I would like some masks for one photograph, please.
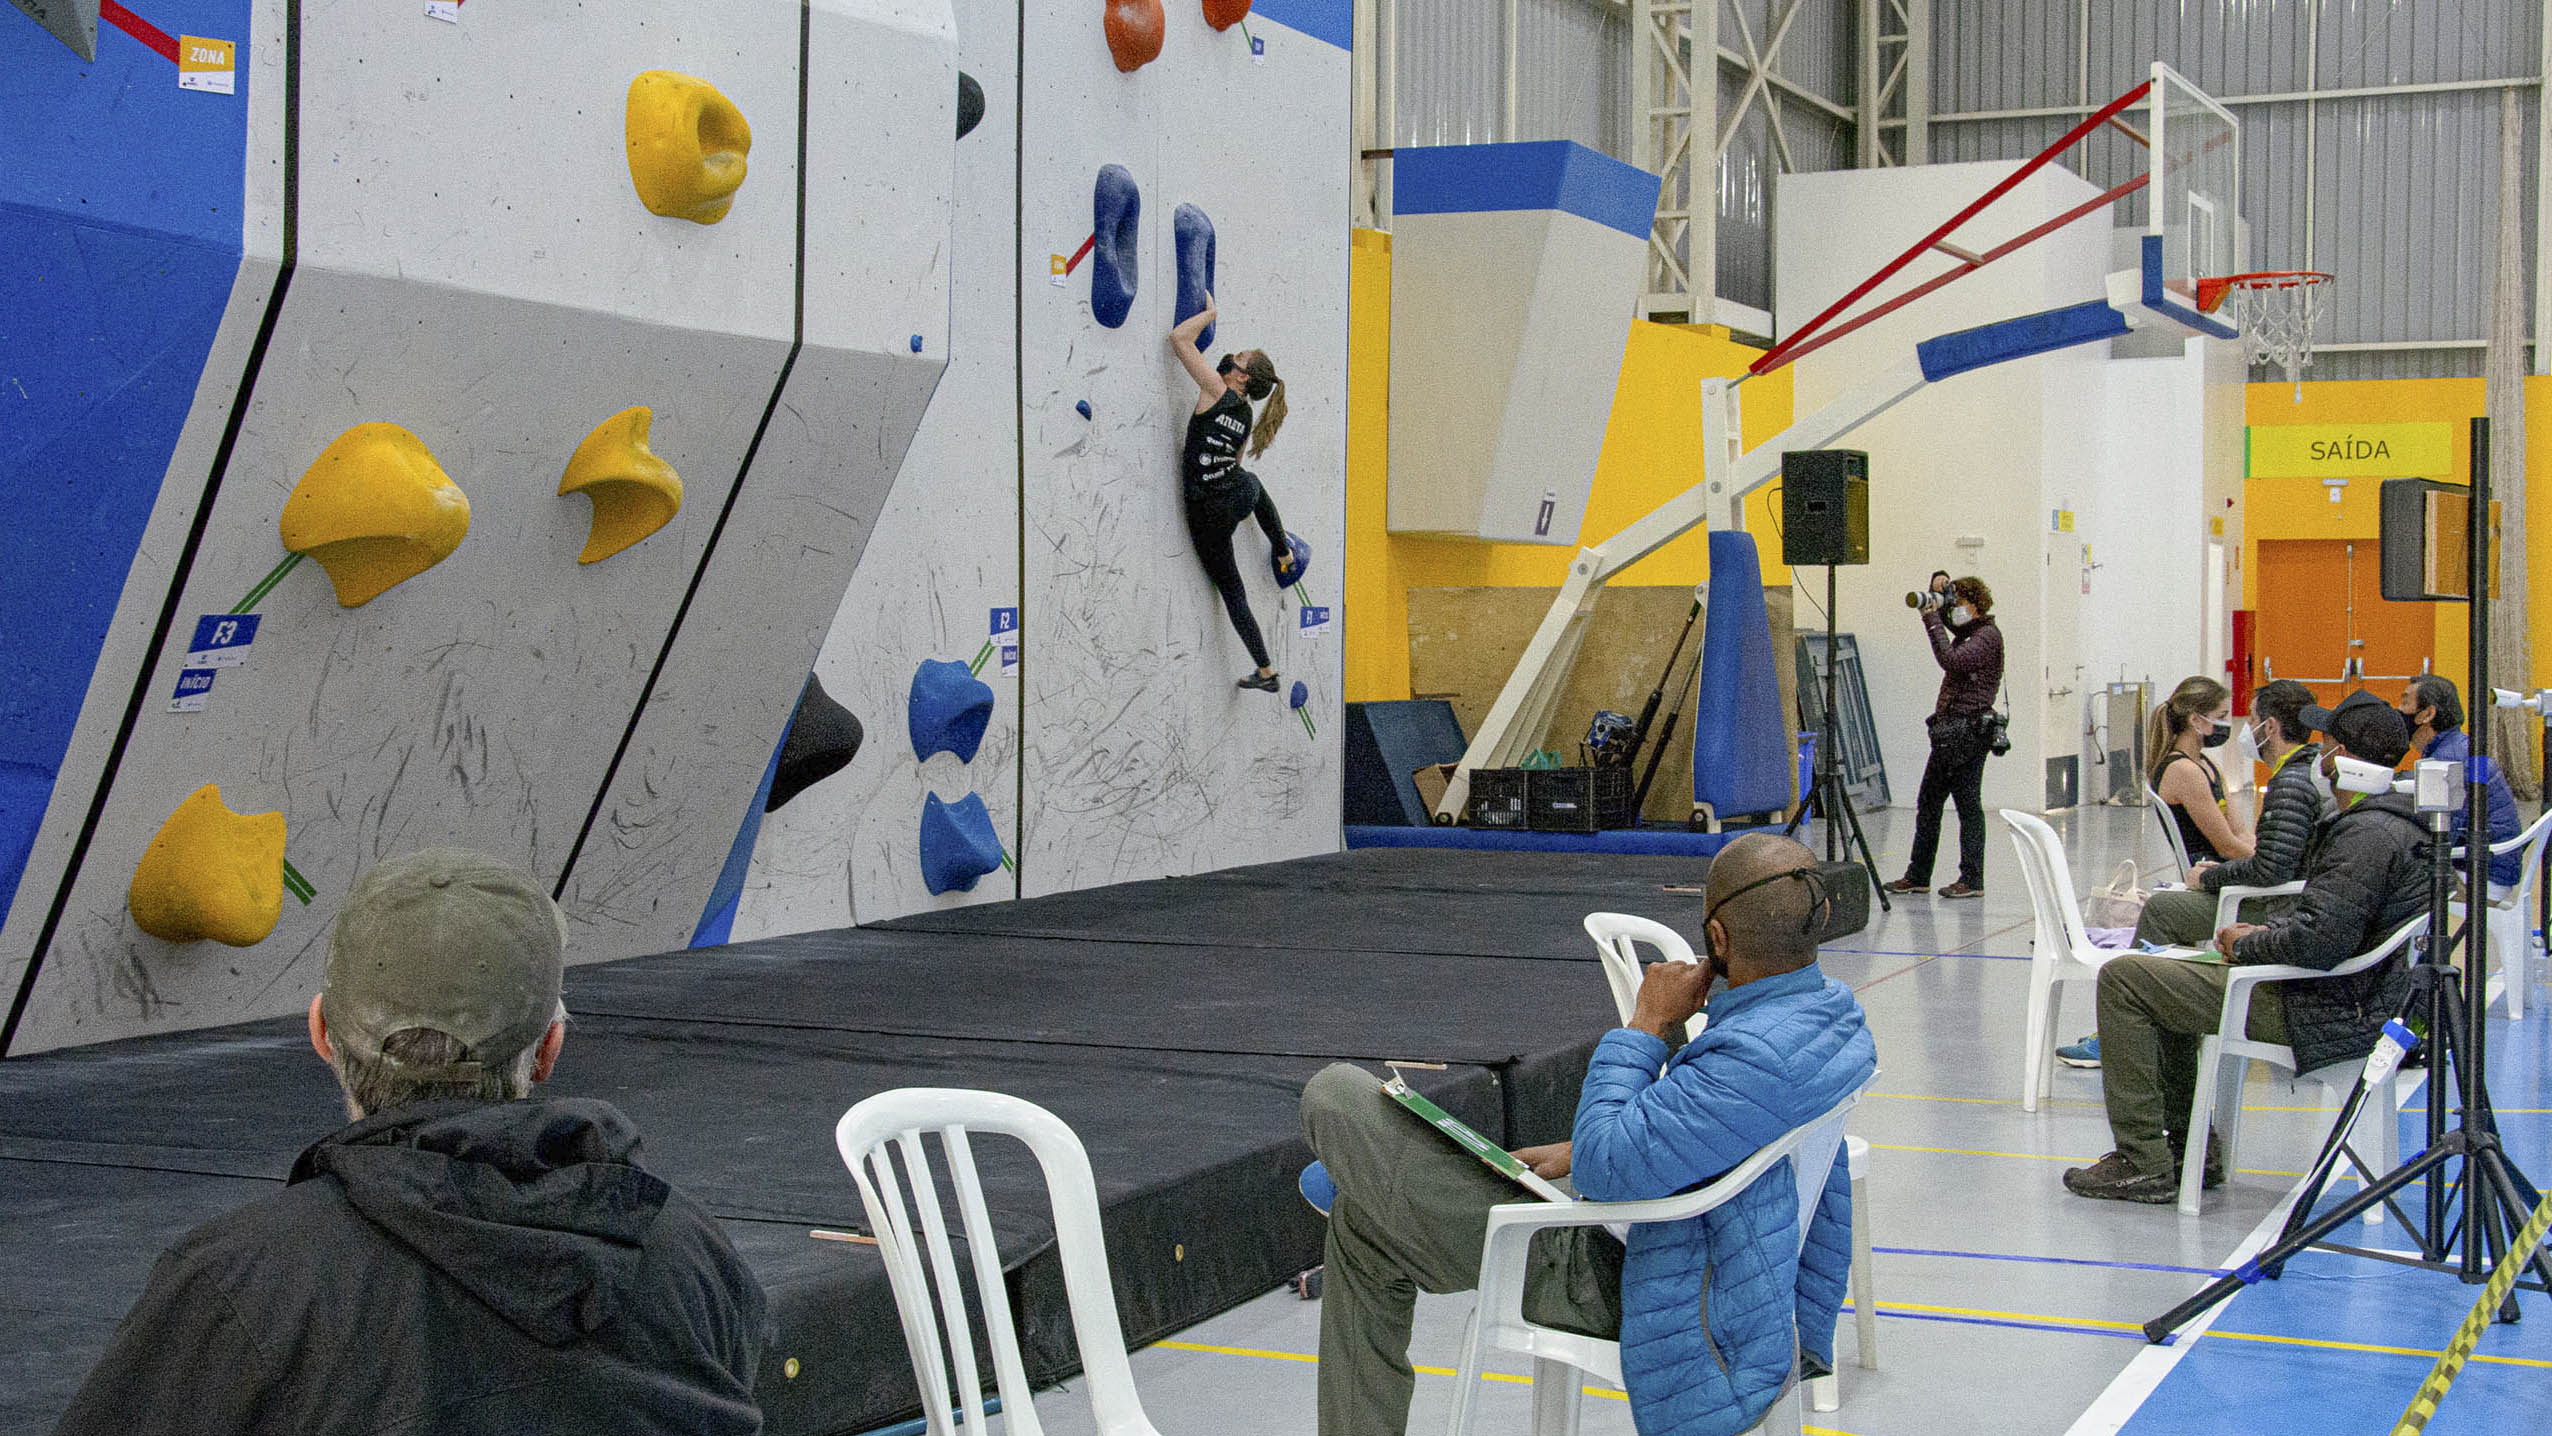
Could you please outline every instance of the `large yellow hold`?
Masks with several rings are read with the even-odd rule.
[[[449,479],[418,436],[395,424],[373,421],[346,430],[322,452],[305,473],[283,506],[278,528],[285,548],[313,557],[328,573],[342,607],[356,607],[451,556],[468,532],[471,511],[466,495]]]
[[[672,71],[650,70],[637,75],[630,84],[625,111],[625,140],[630,171],[638,197],[651,213],[708,225],[724,219],[746,174],[752,131],[738,108],[706,80]]]
[[[259,943],[273,931],[280,918],[286,825],[282,812],[242,814],[228,810],[217,785],[207,784],[186,798],[163,824],[138,863],[128,893],[128,908],[137,926],[145,933],[172,943],[188,943],[207,938],[237,948]]]
[[[589,565],[626,549],[660,530],[680,509],[684,488],[674,469],[648,448],[653,412],[645,405],[619,412],[596,427],[576,448],[559,486],[558,494],[584,493],[592,502],[592,520],[588,539],[578,562]]]

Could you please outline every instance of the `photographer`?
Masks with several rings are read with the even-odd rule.
[[[1927,893],[1939,842],[1944,802],[1955,799],[1959,816],[1961,853],[1958,879],[1939,893],[1946,899],[1981,897],[1986,833],[1980,796],[1984,765],[1999,735],[1994,700],[2003,678],[2003,641],[1991,614],[1992,594],[1981,578],[1970,576],[1948,581],[1940,600],[1920,604],[1920,616],[1944,676],[1928,726],[1931,749],[1916,802],[1916,827],[1905,877],[1885,885],[1890,893]],[[1945,576],[1936,572],[1932,583],[1940,586]]]

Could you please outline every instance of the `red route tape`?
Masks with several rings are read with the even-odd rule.
[[[179,61],[179,47],[176,39],[114,0],[100,0],[99,17],[117,27],[173,64]]]
[[[1076,270],[1078,266],[1092,251],[1095,245],[1095,233],[1082,242],[1080,246],[1067,262],[1065,272],[1069,274]]]

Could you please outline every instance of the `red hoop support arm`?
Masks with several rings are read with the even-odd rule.
[[[1854,321],[1851,325],[1823,338],[1814,338],[1826,324],[1923,254],[1934,251],[1951,234],[2042,167],[2148,95],[2150,80],[2124,93],[2070,129],[2060,139],[1880,269],[1749,366],[1749,375],[1766,374],[1939,286],[1972,270],[2143,185],[2150,176],[2138,178],[2102,197],[1993,250]]]

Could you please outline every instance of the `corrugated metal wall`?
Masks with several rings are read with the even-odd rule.
[[[2023,159],[2050,144],[2074,122],[2069,114],[1963,119],[1964,114],[2096,104],[2137,83],[2157,57],[2219,97],[2533,77],[2539,46],[2540,0],[1933,0],[1933,159]],[[2242,171],[2251,268],[2325,268],[2340,278],[2320,338],[2342,344],[2470,341],[2486,336],[2497,219],[2499,110],[2504,92],[2521,108],[2526,147],[2523,205],[2532,216],[2536,90],[2533,86],[2235,105],[2244,129]],[[1630,156],[1628,7],[1604,0],[1519,0],[1519,139],[1567,138],[1625,159]],[[1499,0],[1400,0],[1396,144],[1496,141],[1502,101]],[[1772,214],[1782,163],[1760,98],[1739,127],[1719,170],[1718,293],[1743,304],[1769,306]],[[1811,92],[1854,104],[1855,0],[1803,0],[1780,51],[1779,72]],[[2324,379],[2478,375],[2483,353],[2478,348],[2323,353],[2311,373]],[[1776,91],[1792,167],[1804,173],[1851,164],[1853,126]],[[2107,131],[2074,152],[2070,165],[2104,187],[2130,177],[2145,163],[2142,149]],[[1768,42],[1782,0],[1725,0],[1721,42],[1742,52],[1738,15],[1759,46]],[[1735,107],[1743,70],[1722,65],[1722,113]],[[2140,198],[2121,211],[2121,223],[2141,223]]]

